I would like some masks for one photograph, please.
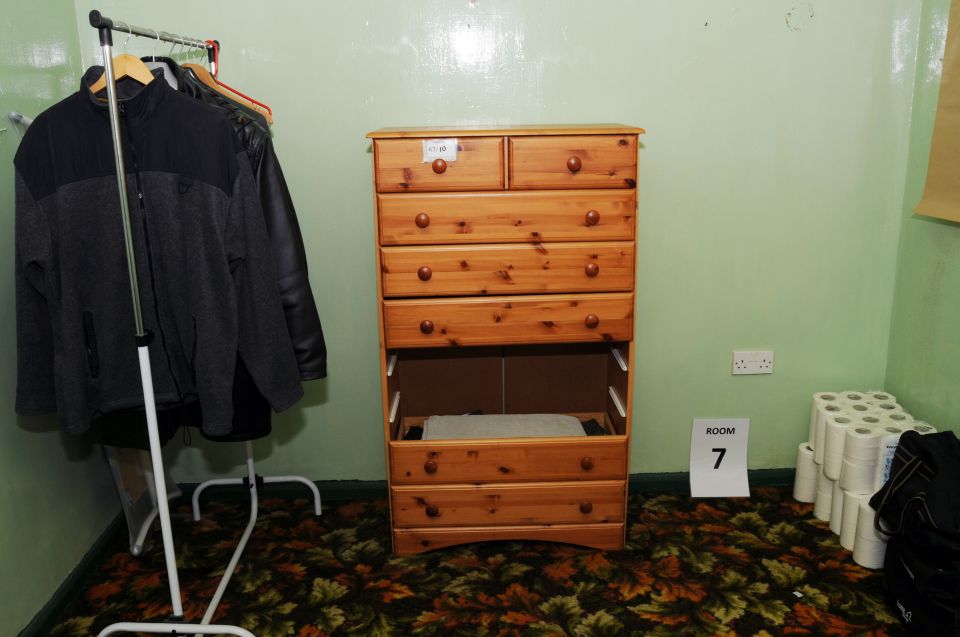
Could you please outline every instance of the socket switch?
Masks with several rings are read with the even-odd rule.
[[[774,355],[774,351],[734,351],[732,358],[732,365],[731,374],[736,375],[767,374],[773,373]]]

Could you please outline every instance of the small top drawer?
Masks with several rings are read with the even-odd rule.
[[[504,188],[503,151],[503,137],[468,137],[457,139],[456,160],[447,161],[440,159],[429,162],[423,162],[423,139],[392,139],[375,141],[375,166],[377,190],[381,192],[445,191],[468,190],[498,190]]]
[[[511,137],[509,141],[510,171],[510,189],[613,188],[635,188],[637,176],[637,135],[580,135],[576,136],[547,136]]]

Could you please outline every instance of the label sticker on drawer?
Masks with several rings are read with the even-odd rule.
[[[422,141],[422,163],[429,163],[439,159],[449,162],[457,161],[457,152],[458,142],[457,138],[446,138],[444,139],[431,139]]]

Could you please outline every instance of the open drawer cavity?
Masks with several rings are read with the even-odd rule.
[[[406,349],[388,353],[388,386],[391,470],[393,483],[449,482],[623,479],[627,457],[629,342],[609,344],[573,344],[446,349]],[[464,414],[505,414],[509,417],[531,414],[554,414],[571,416],[580,421],[582,431],[569,436],[537,436],[524,429],[515,436],[498,427],[495,435],[487,436],[474,427],[469,437],[451,435],[450,439],[423,439],[423,427],[428,417]],[[469,418],[455,420],[469,424]]]

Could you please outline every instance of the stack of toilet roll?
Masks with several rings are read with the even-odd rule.
[[[799,445],[793,497],[799,502],[814,502],[814,516],[829,523],[832,531],[840,536],[840,545],[852,551],[854,561],[868,568],[882,567],[887,538],[874,529],[874,510],[869,506],[869,499],[889,478],[891,463],[902,433],[909,429],[925,434],[937,431],[932,426],[916,420],[899,405],[893,395],[882,391],[846,391],[842,392],[821,392],[813,395],[808,441]]]

